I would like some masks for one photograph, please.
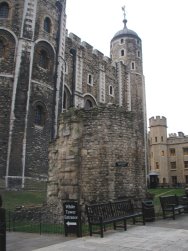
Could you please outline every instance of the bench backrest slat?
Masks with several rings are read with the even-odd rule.
[[[162,208],[166,208],[173,204],[176,205],[178,205],[178,199],[176,195],[171,195],[167,196],[161,196],[159,197],[160,199],[161,206]]]

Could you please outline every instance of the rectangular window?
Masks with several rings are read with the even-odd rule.
[[[157,142],[157,137],[155,137],[155,142]]]
[[[161,150],[161,156],[164,156],[165,155],[163,150],[162,152]]]
[[[184,168],[188,169],[188,161],[184,161]]]
[[[124,43],[124,39],[121,39],[120,43],[123,44]]]
[[[131,64],[131,69],[134,70],[135,68],[135,63],[133,61]]]
[[[93,76],[90,74],[88,74],[88,83],[89,85],[93,85]]]
[[[170,151],[170,156],[175,156],[176,155],[175,148],[171,148]]]
[[[140,51],[137,51],[137,57],[141,58],[139,57],[141,57]]]
[[[175,185],[177,184],[177,176],[173,176],[171,177],[172,179],[172,184]]]
[[[188,175],[185,175],[185,183],[188,184]]]
[[[156,166],[155,164],[157,170],[158,168],[159,170],[159,162],[156,162]]]
[[[184,155],[188,155],[188,148],[183,148],[183,153]]]
[[[170,162],[170,164],[171,170],[175,170],[176,168],[176,162],[174,161],[175,162]]]
[[[163,142],[163,136],[161,136],[161,142]]]

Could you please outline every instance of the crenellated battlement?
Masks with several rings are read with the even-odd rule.
[[[163,126],[167,127],[167,121],[166,117],[162,116],[155,116],[157,117],[154,116],[150,118],[149,121],[149,125],[150,127],[157,126]]]
[[[111,58],[108,58],[110,57],[104,55],[103,53],[96,49],[91,45],[85,41],[82,41],[80,37],[79,38],[76,34],[72,33],[69,33],[69,35],[67,31],[67,38],[69,38],[72,42],[72,43],[76,45],[77,47],[84,48],[86,49],[88,53],[90,53],[94,55],[99,59],[97,60],[103,60],[108,63],[111,63],[112,62]]]

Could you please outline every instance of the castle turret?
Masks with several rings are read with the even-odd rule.
[[[167,121],[165,117],[155,116],[157,117],[151,117],[149,120],[150,133],[149,133],[150,153],[150,160],[151,158],[150,164],[151,162],[150,171],[153,172],[158,173],[159,177],[159,182],[162,183],[167,183],[169,182],[168,177],[169,177],[168,172],[168,158],[167,153],[168,155],[167,148]]]
[[[127,28],[127,21],[126,16],[124,11],[124,19],[123,21],[124,25],[123,29],[117,32],[114,36],[111,41],[111,45],[110,52],[113,63],[117,65],[118,72],[119,92],[119,102],[120,106],[125,106],[123,99],[124,93],[126,93],[125,102],[128,106],[128,110],[133,111],[138,111],[138,109],[145,112],[145,97],[144,92],[145,94],[144,80],[142,62],[142,43],[139,37],[136,32]],[[120,65],[123,64],[126,66],[126,72],[128,73],[127,77],[125,85],[125,78],[120,77],[123,75],[123,67]]]

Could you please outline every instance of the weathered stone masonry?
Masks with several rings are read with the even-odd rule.
[[[88,111],[83,109],[79,110],[71,110],[61,115],[58,139],[51,145],[49,158],[50,160],[48,195],[48,202],[53,203],[59,201],[60,205],[63,201],[70,200],[77,200],[82,204],[93,202],[114,200],[120,198],[130,198],[139,199],[143,197],[145,190],[145,166],[143,129],[134,123],[136,114],[126,111],[122,108],[113,105],[108,107],[99,107]],[[115,162],[123,162],[128,162],[128,167],[117,167]]]
[[[0,41],[5,49],[0,58],[0,108],[0,148],[0,181],[6,180],[6,187],[24,188],[31,183],[37,181],[47,180],[48,166],[48,146],[49,142],[57,130],[57,122],[59,114],[62,110],[63,68],[63,60],[65,48],[65,34],[66,18],[65,11],[66,1],[62,0],[12,0],[4,1],[0,0],[0,6],[7,5],[7,16],[0,16]],[[36,117],[38,106],[41,110],[42,122],[40,125],[36,123]]]

